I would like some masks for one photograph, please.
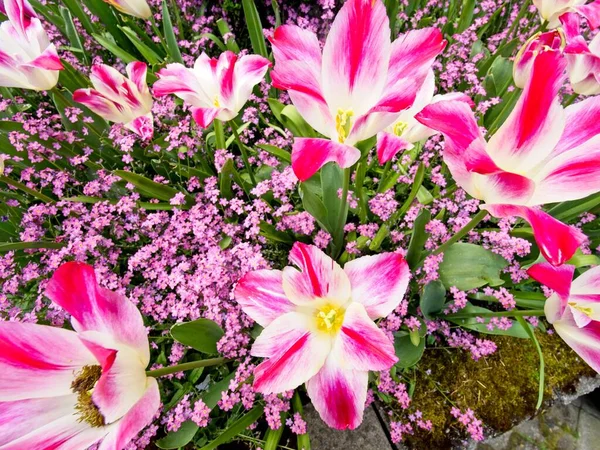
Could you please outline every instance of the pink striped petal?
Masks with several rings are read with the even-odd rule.
[[[573,283],[571,291],[572,295],[596,295],[600,294],[600,265],[589,269],[577,278]]]
[[[324,74],[321,78],[323,92],[331,111],[352,109],[356,117],[365,114],[379,99],[384,88],[391,51],[389,22],[383,2],[368,0],[349,0],[342,6],[333,23],[325,43],[323,51],[322,70]]]
[[[241,109],[248,100],[254,88],[264,77],[271,64],[269,60],[259,55],[243,55],[236,63],[234,71],[234,82],[235,110]]]
[[[143,395],[147,386],[147,378],[145,372],[147,361],[143,361],[135,350],[129,347],[121,345],[108,335],[94,331],[80,332],[80,340],[99,358],[106,358],[102,362],[102,374],[95,386],[92,396],[94,403],[99,409],[107,423],[112,423],[124,416],[139,400]]]
[[[126,66],[126,71],[130,80],[135,84],[138,89],[140,93],[147,92],[148,88],[146,80],[147,72],[147,67],[146,63],[138,61],[133,61]]]
[[[61,396],[71,394],[71,385],[75,375],[83,366],[97,364],[96,359],[80,341],[76,333],[72,331],[41,325],[27,323],[7,322],[0,322],[0,401],[10,401],[31,398]]]
[[[345,272],[336,262],[317,247],[299,242],[295,242],[289,256],[290,262],[301,270],[289,266],[283,269],[283,289],[288,299],[295,304],[300,305],[311,303],[318,298],[329,298],[334,299],[343,304],[350,299],[351,293],[350,282]]]
[[[288,300],[283,289],[282,271],[265,269],[246,273],[238,283],[235,289],[235,297],[245,313],[251,317],[254,321],[264,327],[268,326],[273,320],[282,315],[295,309],[295,305]]]
[[[559,300],[555,299],[548,299],[545,309],[548,320],[552,323],[560,318],[563,314],[567,305],[571,287],[572,280],[575,268],[574,266],[566,264],[557,267],[545,262],[536,264],[527,269],[527,272],[530,277],[554,290]]]
[[[594,29],[600,27],[600,0],[596,0],[592,2],[584,5],[575,6],[574,9],[579,13],[586,18],[589,24],[591,29]]]
[[[124,116],[123,115],[117,104],[105,97],[99,92],[93,89],[87,88],[76,90],[73,94],[73,100],[84,105],[92,111],[106,120],[114,122],[121,122]]]
[[[251,351],[252,356],[269,357],[266,361],[257,366],[254,372],[254,390],[263,393],[280,393],[297,387],[311,378],[321,369],[331,349],[331,339],[329,335],[324,333],[312,332],[315,327],[314,318],[308,315],[295,312],[291,312],[279,317],[269,324],[255,341]]]
[[[535,239],[538,246],[545,259],[553,265],[558,266],[562,264],[572,257],[577,249],[585,242],[587,241],[587,237],[577,228],[562,223],[540,209],[536,209],[523,206],[495,204],[497,205],[483,205],[482,208],[487,210],[495,217],[502,218],[516,216],[520,217],[529,222],[532,227]]]
[[[566,62],[560,53],[556,51],[547,51],[539,54],[534,61],[531,77],[515,107],[505,122],[489,141],[487,150],[497,164],[505,171],[524,173],[536,166],[547,157],[558,142],[565,127],[564,112],[557,99],[557,95],[565,79],[565,72]]]
[[[41,54],[34,59],[30,61],[24,65],[49,70],[63,70],[64,68],[58,55],[55,46],[51,43]]]
[[[71,314],[74,329],[79,332],[91,330],[106,333],[111,336],[119,343],[127,345],[136,350],[144,362],[144,367],[149,363],[149,348],[147,334],[140,311],[126,298],[120,294],[112,292],[98,285],[93,267],[79,262],[70,262],[63,265],[56,270],[47,287],[47,296]]]
[[[26,31],[30,24],[32,18],[37,18],[37,15],[32,7],[27,0],[3,0],[5,12],[10,22],[22,35],[26,35]]]
[[[566,126],[560,140],[549,157],[554,158],[568,151],[579,147],[600,134],[600,120],[597,119],[600,115],[600,97],[590,97],[580,102],[571,105],[565,109],[566,117]]]
[[[360,151],[354,147],[347,145],[324,139],[312,138],[296,138],[293,145],[292,152],[292,165],[295,175],[302,181],[306,181],[318,171],[326,163],[334,161],[342,168],[346,168],[350,167],[356,163],[360,157]]]
[[[80,421],[79,415],[71,414],[47,424],[1,447],[2,450],[79,450],[86,449],[103,438],[107,433],[107,427],[92,427],[84,421]]]
[[[204,108],[194,107],[191,111],[194,119],[200,127],[205,128],[209,127],[214,120],[224,109],[222,108]]]
[[[147,378],[147,387],[143,396],[125,415],[122,419],[117,422],[112,428],[110,432],[104,439],[100,445],[98,450],[116,450],[125,448],[130,441],[145,427],[151,423],[153,418],[160,407],[160,393],[157,381],[153,378]]]
[[[206,64],[210,64],[210,58],[203,53],[198,59],[194,70],[187,68],[181,64],[177,63],[168,64],[165,68],[161,69],[157,74],[159,78],[153,85],[153,94],[158,97],[173,94],[180,98],[190,105],[197,107],[205,107],[213,103],[214,98],[209,99],[204,92],[199,80],[195,75],[201,68],[197,68],[202,61],[207,60]]]
[[[140,136],[144,140],[151,140],[153,136],[153,118],[151,112],[149,114],[135,118],[134,120],[126,124],[125,123],[125,127],[131,130]]]
[[[389,315],[400,303],[404,296],[410,279],[410,271],[406,262],[400,254],[394,253],[383,253],[381,254],[361,257],[346,263],[344,269],[350,281],[353,301],[360,303],[364,306],[370,318],[375,319]]]
[[[5,445],[56,420],[74,413],[77,402],[77,394],[71,394],[63,396],[46,398],[39,398],[19,400],[10,402],[0,402],[0,448]]]
[[[418,92],[425,81],[435,59],[445,47],[447,42],[443,38],[441,31],[436,28],[426,28],[417,30],[412,30],[400,36],[392,43],[388,74],[383,94],[374,109],[376,111],[400,111],[411,106]]]
[[[383,332],[377,326],[369,316],[363,305],[357,302],[352,302],[346,310],[342,326],[334,344],[334,352],[338,352],[346,367],[350,367],[355,370],[362,371],[372,370],[377,371],[388,369],[395,364],[398,360],[395,354],[394,345]]]
[[[528,204],[536,189],[536,185],[534,181],[524,176],[513,173],[500,171],[478,178],[478,188],[481,194],[483,200],[487,203],[498,203],[507,202],[521,204]]]
[[[413,144],[402,138],[392,133],[382,132],[377,134],[377,154],[380,164],[382,165],[393,159],[398,153],[412,148]]]
[[[341,430],[357,428],[362,422],[368,387],[368,372],[354,370],[345,364],[341,356],[333,351],[327,359],[322,369],[312,378],[306,384],[308,394],[315,408],[324,422],[330,427]]]
[[[225,51],[219,55],[216,68],[217,74],[217,78],[219,85],[219,96],[218,100],[223,106],[234,109],[235,105],[234,92],[234,72],[237,59],[237,55],[230,51]]]
[[[600,373],[600,322],[596,321],[592,321],[582,328],[578,327],[571,313],[570,308],[565,311],[565,315],[560,320],[553,323],[554,328],[561,338],[589,365],[597,372]]]

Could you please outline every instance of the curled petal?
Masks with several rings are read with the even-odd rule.
[[[306,181],[320,169],[325,164],[333,161],[343,168],[351,167],[360,157],[360,152],[357,148],[332,141],[324,139],[312,138],[296,138],[293,145],[292,154],[292,165],[295,175],[302,181]]]
[[[380,164],[382,165],[393,159],[397,154],[409,149],[413,148],[413,144],[402,138],[392,133],[384,132],[377,133],[377,154]]]

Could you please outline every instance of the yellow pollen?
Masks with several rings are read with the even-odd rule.
[[[578,305],[574,302],[570,302],[567,304],[573,308],[581,312],[586,315],[586,316],[591,317],[593,313],[593,311],[591,307],[585,307]]]
[[[354,114],[352,110],[353,109],[343,110],[339,107],[336,117],[336,130],[338,134],[338,140],[341,144],[345,141],[350,131],[352,124],[351,118]]]
[[[396,136],[401,136],[406,130],[408,126],[409,125],[405,122],[399,121],[394,124],[393,131]]]
[[[318,312],[316,316],[317,328],[321,331],[329,333],[334,333],[338,332],[342,325],[344,317],[345,311],[340,307],[329,304],[325,304]]]
[[[87,423],[92,427],[101,427],[106,425],[105,420],[99,409],[93,401],[92,396],[94,388],[102,373],[101,367],[97,364],[92,366],[84,366],[81,371],[77,374],[75,379],[71,385],[71,390],[77,394],[77,403],[75,408],[79,416],[78,421]]]
[[[217,94],[214,99],[213,105],[216,107],[220,107],[219,97]]]

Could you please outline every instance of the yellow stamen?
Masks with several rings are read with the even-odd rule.
[[[341,327],[343,322],[345,311],[340,307],[331,304],[327,304],[320,308],[316,315],[317,327],[320,331],[330,333],[337,333]]]
[[[217,94],[214,99],[213,105],[216,107],[220,107],[219,97]]]
[[[396,136],[401,136],[406,130],[408,126],[408,123],[400,121],[394,124],[393,131]]]
[[[345,141],[350,131],[352,124],[351,118],[354,114],[352,110],[353,109],[343,110],[339,107],[336,117],[336,130],[338,134],[338,140],[341,144]]]
[[[586,315],[586,316],[591,317],[593,313],[593,309],[590,307],[585,307],[578,305],[574,302],[570,302],[567,304],[573,308],[581,312]]]
[[[92,427],[100,427],[106,425],[105,420],[99,409],[92,400],[92,396],[94,388],[102,373],[101,367],[97,364],[92,366],[84,366],[71,384],[71,390],[78,394],[75,408],[79,416],[78,422],[86,422]]]

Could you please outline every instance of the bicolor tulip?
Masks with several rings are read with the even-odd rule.
[[[111,5],[121,12],[128,15],[143,19],[149,19],[152,14],[151,10],[146,0],[103,0],[107,3]]]
[[[565,265],[557,268],[547,263],[538,263],[528,269],[528,273],[531,277],[555,291],[546,301],[544,311],[547,319],[554,327],[559,336],[590,366],[600,374],[600,265],[590,269],[572,281],[575,266]]]
[[[54,274],[47,287],[47,294],[54,302],[70,313],[73,331],[37,324],[14,322],[0,322],[0,450],[42,449],[84,449],[100,441],[99,450],[121,450],[143,428],[151,422],[160,405],[160,396],[157,381],[146,376],[145,370],[150,358],[148,340],[142,317],[138,309],[123,296],[99,287],[92,266],[73,262],[62,265]]]
[[[153,117],[151,112],[153,101],[146,82],[147,64],[136,61],[128,64],[126,69],[129,78],[124,77],[120,72],[109,66],[103,64],[92,66],[90,78],[94,88],[78,89],[73,93],[73,100],[83,104],[95,113],[109,121],[122,124],[129,129],[145,139],[150,139],[153,135]]]
[[[557,52],[547,51],[539,54],[535,59],[530,79],[512,112],[495,134],[486,142],[471,110],[465,103],[453,101],[440,102],[430,105],[416,116],[420,122],[443,133],[445,137],[444,159],[458,185],[472,196],[485,202],[481,207],[497,218],[519,216],[530,222],[539,248],[547,260],[557,266],[568,260],[586,239],[582,232],[555,219],[538,207],[545,204],[579,199],[600,191],[600,107],[600,97],[592,97],[563,109],[558,100],[558,93],[565,79],[566,60]]]
[[[181,64],[177,63],[170,64],[158,72],[159,80],[153,85],[153,91],[156,96],[163,96],[169,94],[174,94],[191,106],[192,114],[195,120],[201,127],[206,128],[216,119],[223,121],[227,121],[236,117],[251,95],[253,89],[264,77],[270,65],[269,60],[259,55],[245,55],[240,57],[231,51],[226,51],[221,54],[218,59],[210,58],[205,52],[197,59],[193,68],[187,68]]]
[[[570,82],[574,92],[583,95],[593,95],[600,94],[600,34],[597,34],[588,45],[584,38],[580,32],[580,17],[576,14],[572,13],[568,13],[561,16],[560,20],[563,26],[567,41],[567,45],[564,51],[565,56],[568,62],[567,69]]]
[[[559,18],[563,14],[569,12],[575,12],[586,18],[592,29],[597,28],[600,24],[600,0],[595,0],[589,3],[588,0],[532,0],[539,12],[540,16],[543,20],[548,22],[548,28],[557,28],[560,24]]]
[[[547,51],[562,51],[566,44],[564,33],[561,28],[543,33],[537,33],[530,37],[524,45],[520,49],[515,58],[513,66],[513,78],[516,86],[520,88],[524,88],[531,75],[534,60],[540,52]]]
[[[8,20],[0,24],[0,87],[14,87],[39,91],[52,89],[57,83],[60,71],[63,67],[54,44],[50,43],[48,36],[31,5],[25,0],[4,0],[4,7]]]
[[[261,270],[248,273],[240,280],[235,290],[235,297],[245,313],[264,328],[251,349],[252,356],[267,358],[254,371],[254,389],[262,394],[279,393],[293,389],[305,383],[309,395],[320,416],[329,426],[339,429],[354,429],[361,423],[367,394],[368,372],[388,369],[397,362],[393,344],[373,321],[389,314],[398,306],[406,291],[410,275],[407,264],[399,254],[389,253],[363,257],[347,263],[343,269],[317,247],[296,242],[291,250],[290,261],[295,267],[287,267],[282,270]]]
[[[421,111],[424,107],[432,103],[445,100],[452,100],[463,101],[470,105],[473,105],[472,101],[467,95],[460,93],[452,93],[441,95],[434,95],[435,87],[435,79],[433,71],[430,72],[421,88],[417,94],[413,105],[405,111],[401,112],[392,125],[377,134],[377,153],[380,164],[384,164],[390,160],[399,153],[414,148],[413,144],[424,140],[436,134],[438,132],[423,125],[415,119],[415,115]]]
[[[271,40],[275,61],[275,67],[272,76],[274,86],[288,91],[292,101],[304,119],[316,130],[329,139],[297,138],[293,144],[292,165],[296,176],[304,182],[325,164],[334,161],[344,168],[352,166],[360,157],[360,152],[354,145],[377,134],[396,122],[399,113],[411,107],[429,72],[436,56],[442,51],[446,44],[439,29],[429,28],[410,31],[391,42],[389,21],[384,4],[379,0],[348,0],[337,14],[321,53],[317,36],[309,31],[289,24],[277,28]]]

